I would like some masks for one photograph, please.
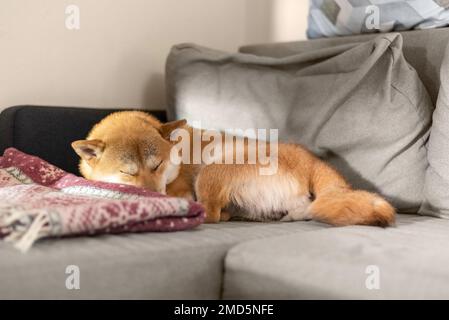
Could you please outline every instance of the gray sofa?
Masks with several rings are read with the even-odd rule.
[[[396,227],[386,229],[358,226],[335,228],[315,222],[270,223],[232,222],[201,226],[193,230],[173,233],[128,234],[113,236],[83,237],[40,241],[26,254],[22,254],[5,243],[0,243],[0,299],[25,298],[57,298],[79,299],[83,298],[192,299],[387,299],[449,299],[449,249],[449,220],[409,214],[399,214]],[[404,32],[404,55],[418,72],[435,104],[439,87],[439,69],[449,36],[449,29]],[[365,41],[376,35],[359,36],[286,43],[246,46],[241,48],[241,52],[278,57],[304,51],[351,42]],[[77,265],[80,269],[80,290],[67,290],[65,284],[67,275],[65,271],[68,265]]]

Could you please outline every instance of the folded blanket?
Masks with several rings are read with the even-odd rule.
[[[0,159],[0,239],[13,242],[18,249],[25,252],[40,238],[76,235],[131,232],[164,231],[177,231],[192,228],[202,223],[204,219],[204,209],[197,203],[180,198],[168,197],[148,190],[127,185],[89,181],[66,172],[34,156],[28,155],[10,147]]]

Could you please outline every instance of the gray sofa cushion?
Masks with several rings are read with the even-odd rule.
[[[429,166],[426,173],[425,186],[424,190],[425,200],[419,212],[425,214],[449,218],[449,45],[446,50],[446,54],[442,64],[440,73],[441,85],[436,108],[433,114],[433,122],[430,136],[428,144],[428,158]]]
[[[247,242],[233,247],[226,257],[225,266],[224,299],[302,299],[449,299],[449,252],[446,247],[449,242],[449,221],[437,218],[411,215],[398,215],[397,227],[384,229],[358,226],[330,229]]]
[[[362,44],[351,44],[321,49],[280,58],[262,57],[244,54],[231,54],[191,45],[179,45],[173,48],[167,62],[167,78],[172,118],[185,118],[191,123],[200,120],[203,127],[224,130],[230,128],[255,128],[278,129],[281,140],[303,144],[316,154],[333,165],[357,188],[383,193],[400,212],[416,212],[421,204],[425,170],[427,166],[425,144],[429,131],[432,105],[426,91],[416,73],[405,60],[402,53],[402,37],[398,34],[387,34]]]
[[[401,32],[404,44],[403,49],[404,55],[407,61],[415,68],[428,91],[434,104],[436,102],[440,85],[439,71],[444,54],[445,48],[449,38],[449,28],[437,29]],[[347,44],[364,42],[378,37],[378,33],[377,34],[361,35],[302,41],[249,45],[241,47],[239,52],[262,56],[277,57],[283,57],[314,50]]]
[[[221,297],[221,293],[224,258],[229,248],[240,242],[253,239],[259,239],[326,228],[327,226],[313,222],[277,223],[231,222],[215,225],[203,225],[193,230],[173,233],[128,234],[113,236],[84,237],[55,240],[46,240],[39,242],[26,254],[22,254],[7,243],[0,242],[0,299],[115,299],[119,298],[130,299],[217,299]],[[65,270],[68,265],[77,265],[80,269],[80,290],[67,290],[65,286],[66,278]]]

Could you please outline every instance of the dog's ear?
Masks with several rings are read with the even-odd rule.
[[[76,141],[74,141],[71,145],[74,150],[81,158],[89,163],[93,160],[99,159],[105,147],[105,143],[103,141],[99,140],[80,140]]]
[[[186,125],[187,123],[188,122],[184,119],[180,120],[178,120],[162,124],[159,130],[163,138],[168,140],[170,139],[170,135],[173,131]]]

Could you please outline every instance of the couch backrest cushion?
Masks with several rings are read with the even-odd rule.
[[[434,104],[436,103],[440,82],[439,72],[446,45],[449,39],[449,28],[436,29],[402,32],[403,40],[403,50],[406,60],[415,68],[428,91],[431,98]],[[379,34],[364,35],[328,38],[304,41],[250,45],[241,47],[240,52],[263,56],[278,57],[282,57],[313,50],[350,43],[363,42],[375,38]]]
[[[435,111],[433,114],[433,122],[428,145],[428,158],[429,166],[427,169],[424,192],[425,200],[420,210],[420,213],[430,215],[445,217],[449,218],[449,47],[448,45],[441,69],[441,86]]]
[[[402,37],[398,34],[387,34],[361,44],[351,44],[314,50],[281,58],[263,57],[238,53],[228,53],[188,44],[180,45],[173,48],[167,62],[167,78],[170,116],[174,118],[185,118],[192,124],[199,120],[204,129],[278,129],[281,141],[300,143],[334,166],[357,188],[380,192],[385,196],[402,212],[416,212],[421,204],[425,171],[427,164],[425,145],[429,133],[432,104],[426,91],[415,70],[406,62],[402,53]]]

